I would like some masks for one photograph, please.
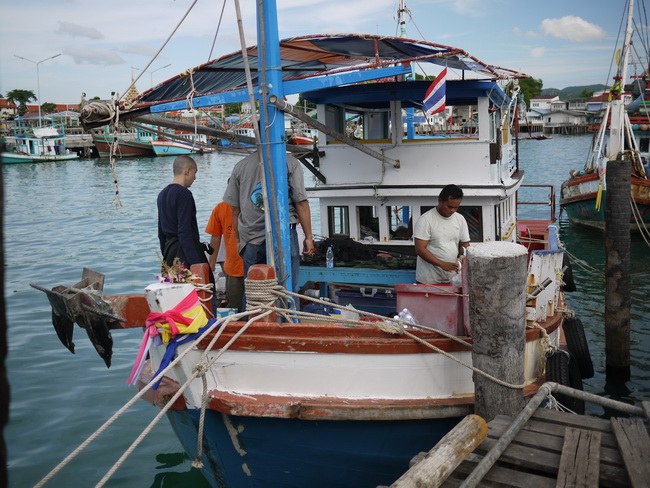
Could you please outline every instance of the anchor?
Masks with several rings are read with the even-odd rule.
[[[72,339],[75,322],[84,329],[95,349],[105,362],[106,366],[110,368],[111,363],[113,340],[109,329],[116,328],[118,322],[126,322],[126,319],[114,314],[111,304],[103,298],[104,275],[88,268],[83,268],[81,281],[72,286],[61,285],[55,286],[51,290],[31,282],[32,287],[45,293],[52,308],[52,322],[59,339],[65,347],[75,354],[75,345]]]

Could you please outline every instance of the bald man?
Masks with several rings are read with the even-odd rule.
[[[196,179],[197,169],[196,162],[190,156],[182,155],[176,158],[173,164],[173,181],[159,193],[157,200],[158,212],[158,235],[160,243],[160,248],[165,262],[171,267],[176,256],[188,269],[193,264],[208,262],[205,253],[206,248],[201,242],[196,217],[196,205],[192,194],[189,188]]]

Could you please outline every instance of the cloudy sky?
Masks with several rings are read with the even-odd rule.
[[[133,76],[143,75],[136,85],[140,92],[191,67],[239,49],[234,0],[214,0],[0,0],[0,94],[15,89],[28,89],[37,94],[37,62],[39,68],[41,102],[78,103],[83,92],[89,97],[109,98],[111,92],[124,93]],[[485,62],[522,71],[542,80],[545,88],[611,82],[610,68],[613,51],[619,37],[626,0],[547,0],[543,2],[528,0],[409,0],[406,4],[411,13],[406,26],[408,37],[461,48]],[[280,38],[298,35],[329,33],[361,33],[398,35],[396,17],[399,0],[277,0]],[[255,45],[254,0],[240,0],[247,43]],[[142,74],[142,70],[162,48],[149,70]]]

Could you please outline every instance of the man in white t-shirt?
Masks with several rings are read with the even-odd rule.
[[[462,190],[456,185],[447,185],[442,190],[439,196],[437,206],[422,215],[416,222],[413,233],[417,257],[416,272],[416,282],[421,283],[445,283],[450,281],[451,273],[460,270],[458,259],[469,245],[470,238],[466,219],[460,214],[456,213],[461,203],[463,196]]]

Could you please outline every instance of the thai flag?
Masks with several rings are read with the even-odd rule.
[[[433,115],[446,109],[446,84],[447,68],[445,67],[433,82],[427,91],[423,102],[426,115]]]

